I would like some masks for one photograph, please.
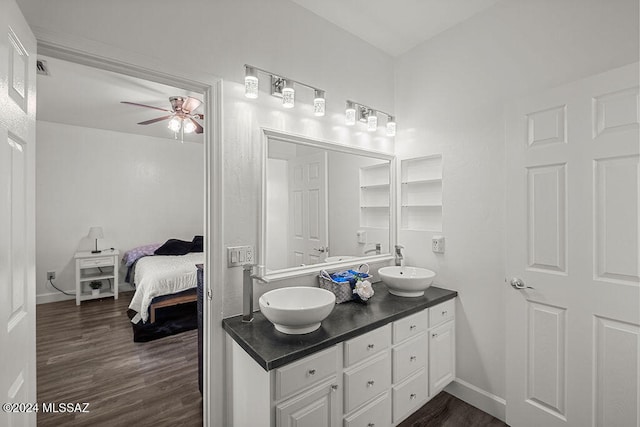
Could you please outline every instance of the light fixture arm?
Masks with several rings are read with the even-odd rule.
[[[298,86],[302,86],[310,89],[316,91],[320,91],[324,92],[324,90],[314,86],[284,76],[280,74],[277,74],[272,72],[249,64],[244,64],[245,70],[247,70],[247,68],[252,69],[258,72],[269,75],[273,78],[279,81],[283,80],[290,84],[292,83]]]
[[[364,116],[365,120],[368,113],[371,109],[374,113],[378,113],[392,119],[395,117],[391,114],[381,110],[373,108],[364,104],[351,100],[347,99],[346,102],[349,105],[353,105],[356,110],[357,111],[364,112]]]

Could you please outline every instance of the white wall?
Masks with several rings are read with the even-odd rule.
[[[456,319],[457,337],[457,375],[463,382],[452,390],[484,409],[504,418],[505,372],[505,342],[504,299],[505,251],[510,248],[505,240],[505,151],[503,102],[507,99],[574,80],[638,60],[638,0],[597,1],[593,0],[507,0],[468,20],[410,51],[396,60],[396,109],[399,129],[396,141],[396,152],[401,158],[440,153],[444,156],[443,201],[443,233],[446,238],[446,254],[437,256],[430,251],[431,234],[426,232],[401,232],[399,241],[406,246],[406,263],[431,268],[438,272],[436,283],[459,291]],[[481,393],[473,392],[475,386]]]
[[[56,271],[55,283],[61,289],[75,293],[75,264],[73,258],[75,251],[91,249],[96,242],[87,238],[89,226],[103,226],[105,239],[99,241],[99,248],[115,247],[122,252],[140,245],[165,241],[170,238],[190,240],[197,234],[203,234],[204,190],[203,144],[179,142],[172,140],[38,121],[37,125],[36,182],[36,262],[37,296],[39,303],[67,298],[51,287],[46,280],[46,271]]]

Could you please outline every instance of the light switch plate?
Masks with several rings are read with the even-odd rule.
[[[233,267],[242,266],[245,264],[252,264],[254,261],[254,248],[251,246],[236,246],[232,247],[227,247],[227,267]]]

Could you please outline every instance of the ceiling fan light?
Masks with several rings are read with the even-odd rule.
[[[259,83],[256,69],[247,65],[245,68],[245,97],[252,99],[256,99],[258,97]]]
[[[196,125],[190,120],[186,120],[183,125],[183,131],[186,133],[191,133],[195,131],[196,129]]]
[[[174,116],[174,117],[170,119],[168,123],[168,127],[171,131],[176,132],[180,130],[182,123],[181,119],[178,119],[180,118]]]

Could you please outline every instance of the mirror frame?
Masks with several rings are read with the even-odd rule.
[[[257,263],[254,273],[257,279],[267,282],[318,273],[324,269],[336,269],[364,263],[384,262],[395,258],[392,253],[359,257],[339,262],[315,264],[276,270],[267,272],[265,264],[266,260],[266,202],[267,180],[267,166],[268,144],[271,140],[302,145],[355,155],[359,155],[390,161],[390,201],[389,248],[396,244],[397,234],[397,180],[396,159],[395,155],[372,149],[366,149],[345,144],[308,137],[267,128],[262,128],[261,155],[261,188],[259,205],[260,209],[258,232],[258,240]]]

